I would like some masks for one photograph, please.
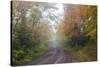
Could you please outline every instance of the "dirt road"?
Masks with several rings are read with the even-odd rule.
[[[41,56],[35,60],[33,60],[23,65],[38,65],[47,64],[51,64],[64,63],[68,63],[73,61],[72,56],[69,51],[66,51],[66,52],[60,48],[59,48],[56,46],[54,45],[58,44],[54,41],[52,41],[48,44],[50,44],[49,48],[51,49],[47,52],[49,53],[47,53],[42,56]]]
[[[51,50],[46,54],[40,57],[39,58],[28,63],[25,65],[35,65],[48,64],[52,64],[63,63],[72,62],[72,57],[69,52],[66,52],[66,53],[60,49],[55,49],[55,48]]]

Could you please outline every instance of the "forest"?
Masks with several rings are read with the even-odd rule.
[[[96,61],[97,59],[97,7],[94,5],[89,5],[71,4],[52,3],[42,2],[24,1],[11,1],[11,23],[12,27],[11,32],[11,51],[12,55],[11,60],[11,65],[15,66],[18,65],[28,65],[45,64],[64,63],[77,62]]]

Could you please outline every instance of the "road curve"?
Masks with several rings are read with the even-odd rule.
[[[69,63],[73,61],[72,57],[73,57],[69,51],[65,51],[62,49],[57,47],[56,45],[57,45],[56,41],[52,40],[49,44],[50,46],[49,47],[49,51],[45,54],[44,55],[39,57],[36,59],[31,61],[24,64],[22,65],[37,65],[48,64],[52,64],[65,63]]]
[[[23,65],[37,65],[48,64],[52,64],[65,63],[69,63],[73,61],[71,60],[73,60],[71,55],[70,52],[65,52],[62,50],[57,48],[53,48],[51,51],[50,49],[48,53],[43,55],[44,56],[41,56],[35,60],[33,60]]]

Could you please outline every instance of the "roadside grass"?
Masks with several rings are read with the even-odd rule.
[[[93,61],[97,61],[97,46],[96,42],[93,41],[95,40],[91,40],[89,41],[84,45],[86,46],[77,45],[79,46],[70,47],[66,45],[62,46],[62,47],[65,51],[69,51],[72,55],[72,56],[75,60],[72,62],[84,62]]]
[[[23,48],[19,50],[13,50],[13,51],[12,55],[13,53],[12,57],[13,55],[12,61],[13,63],[11,64],[16,65],[20,65],[33,60],[46,53],[48,50],[45,45],[46,44],[41,44],[37,46],[36,47],[31,49],[27,48]]]

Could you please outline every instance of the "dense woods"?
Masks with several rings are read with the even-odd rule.
[[[96,60],[96,56],[97,42],[97,33],[96,35],[97,29],[96,31],[97,25],[97,10],[96,6],[78,5],[66,5],[64,6],[68,9],[63,10],[65,11],[65,18],[63,22],[59,24],[58,34],[58,38],[60,35],[60,39],[61,37],[65,37],[63,39],[63,44],[65,41],[65,46],[70,48],[70,49],[79,60],[77,61],[83,61]],[[85,56],[85,54],[87,55],[89,56]]]
[[[50,31],[49,27],[47,23],[49,21],[47,21],[43,19],[42,12],[40,8],[38,8],[38,4],[30,2],[22,2],[14,1],[16,2],[12,2],[12,55],[13,59],[12,60],[13,64],[17,65],[18,64],[22,64],[23,62],[30,61],[33,57],[33,59],[38,56],[42,54],[47,50],[46,48],[47,40],[49,39],[50,35]],[[49,8],[48,6],[47,9]]]
[[[11,3],[12,9],[11,13],[12,23],[11,35],[12,45],[12,65],[19,65],[35,59],[42,55],[43,55],[49,51],[49,46],[47,45],[50,45],[49,42],[52,38],[56,37],[56,40],[55,40],[58,44],[58,46],[66,52],[69,51],[74,57],[76,62],[83,61],[93,61],[97,59],[97,21],[97,8],[96,6],[86,5],[78,5],[64,4],[60,5],[53,3],[46,3],[36,2],[26,1],[28,2],[22,1],[12,1]],[[62,14],[58,14],[62,11],[63,11]],[[64,7],[59,7],[62,6]],[[56,12],[59,11],[58,13]]]

